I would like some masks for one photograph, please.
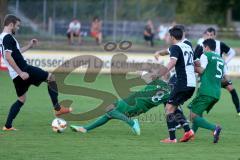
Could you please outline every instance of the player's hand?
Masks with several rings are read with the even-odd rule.
[[[152,73],[151,72],[151,76],[150,74],[152,81],[155,80],[159,78],[159,75]]]
[[[167,74],[161,77],[161,78],[163,81],[167,83],[169,79],[170,74]]]
[[[36,39],[32,39],[29,43],[30,48],[34,47],[38,44],[38,40]]]
[[[29,78],[29,74],[26,72],[21,72],[19,76],[24,80],[27,80]]]
[[[154,55],[155,59],[158,60],[159,60],[160,55],[158,51],[156,51]]]

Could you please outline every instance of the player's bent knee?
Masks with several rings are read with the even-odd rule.
[[[55,81],[55,77],[54,74],[50,73],[49,73],[47,81],[50,82]]]
[[[193,121],[197,116],[195,113],[191,112],[190,115],[190,120]]]
[[[225,87],[230,93],[233,89],[234,89],[232,85],[229,85]]]
[[[165,108],[166,115],[167,114],[174,113],[176,109],[173,105],[169,104],[167,104]]]
[[[18,96],[18,100],[23,103],[25,103],[26,99],[26,96],[24,95],[19,97]]]

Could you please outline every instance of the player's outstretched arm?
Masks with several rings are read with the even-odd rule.
[[[173,58],[170,58],[170,60],[166,67],[167,69],[166,68],[165,73],[164,71],[162,75],[164,76],[170,72],[174,67],[176,65],[177,59]]]
[[[163,50],[156,51],[154,55],[155,59],[158,60],[160,56],[170,55],[169,54],[169,53],[167,49],[163,49]]]
[[[151,82],[159,77],[160,77],[164,74],[162,73],[165,73],[167,69],[165,66],[161,65],[159,65],[160,67],[156,69],[151,68],[153,69],[146,71],[138,71],[137,74],[138,74],[142,77],[140,78],[143,79],[147,84]],[[162,78],[164,79],[168,79],[169,75],[166,74],[166,77]]]
[[[21,53],[23,53],[33,47],[37,45],[38,41],[37,39],[32,39],[29,43],[29,44],[25,46],[20,49]]]

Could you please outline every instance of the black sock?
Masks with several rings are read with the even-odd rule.
[[[174,113],[176,122],[179,124],[181,124],[181,125],[184,129],[185,133],[186,132],[190,131],[190,128],[186,118],[183,113],[180,109],[177,109]]]
[[[60,106],[58,102],[58,90],[57,85],[55,81],[52,81],[48,82],[48,91],[52,102],[53,106],[57,111],[60,110]]]
[[[176,139],[175,132],[176,131],[175,124],[175,118],[174,113],[171,113],[167,115],[166,118],[168,128],[169,134],[170,138],[169,136],[170,140],[172,140]]]
[[[238,113],[240,112],[240,108],[238,107],[240,107],[239,102],[238,94],[237,93],[235,89],[231,90],[233,91],[230,91],[232,98],[232,100]]]
[[[177,114],[179,112],[183,112],[181,106],[179,106],[175,112],[174,114]],[[181,124],[176,121],[176,118],[175,120],[175,126],[181,125],[183,127]],[[174,116],[176,117],[176,115]],[[180,111],[177,111],[178,110]]]
[[[20,102],[22,101],[17,100],[11,107],[9,112],[5,126],[7,128],[11,128],[12,126],[12,122],[16,117],[24,103]]]

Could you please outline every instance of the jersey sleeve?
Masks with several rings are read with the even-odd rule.
[[[204,54],[202,54],[200,58],[201,67],[205,69],[208,63],[208,59],[206,55]]]
[[[13,49],[15,41],[11,35],[9,34],[10,35],[6,35],[3,39],[3,44],[4,52],[3,50],[4,54],[6,51],[11,52],[13,51]]]
[[[172,45],[169,49],[170,54],[170,58],[173,58],[177,60],[179,57],[179,53],[180,55],[181,51],[180,47],[176,45]]]
[[[170,54],[170,48],[168,48],[167,51],[168,54]]]
[[[223,53],[228,54],[228,53],[230,49],[230,47],[224,43],[222,42],[220,42],[220,46],[221,54]]]
[[[0,42],[0,54],[3,54],[3,45],[1,41]]]
[[[200,58],[203,53],[203,47],[201,45],[197,45],[194,52],[194,58],[195,60],[200,59]]]

